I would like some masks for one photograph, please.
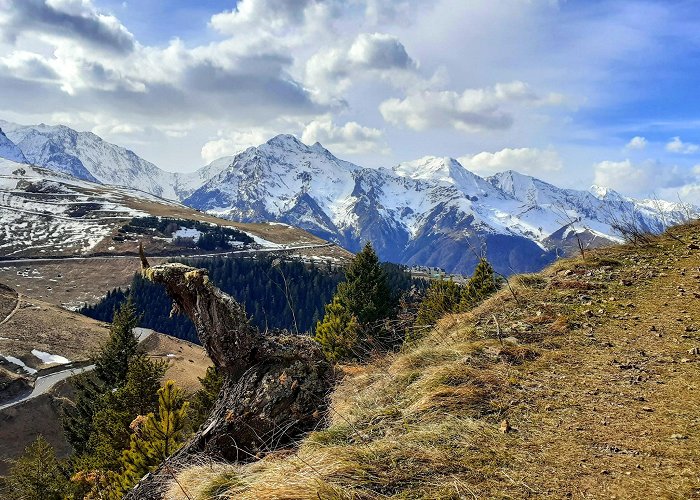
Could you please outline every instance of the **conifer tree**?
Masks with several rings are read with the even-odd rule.
[[[202,387],[195,392],[191,401],[191,415],[192,427],[195,429],[204,423],[213,407],[223,383],[223,378],[214,366],[209,366],[203,379],[198,377]]]
[[[418,328],[408,334],[408,341],[416,340],[427,327],[434,325],[440,317],[446,314],[456,312],[459,306],[462,293],[461,287],[451,280],[441,280],[432,280],[424,298],[419,306],[415,324]]]
[[[354,258],[345,270],[345,280],[339,284],[336,296],[339,301],[357,320],[363,326],[370,325],[387,317],[391,313],[392,302],[391,291],[387,282],[387,277],[371,244],[368,242],[364,247]]]
[[[387,277],[371,244],[369,241],[345,269],[345,280],[338,285],[337,291],[331,303],[326,305],[323,319],[317,323],[315,337],[330,360],[338,361],[344,359],[357,358],[360,350],[367,351],[377,347],[387,347],[383,327],[380,322],[390,315],[394,303],[388,283]]]
[[[355,349],[358,343],[359,324],[354,316],[350,314],[346,307],[342,305],[338,297],[335,297],[332,302],[325,307],[325,314],[323,320],[317,323],[314,339],[320,344],[323,351],[329,360],[334,361],[356,357]]]
[[[474,307],[497,291],[502,284],[502,280],[495,272],[490,264],[485,258],[481,258],[472,276],[464,288],[461,299],[460,306],[460,310],[468,310]]]
[[[152,361],[142,354],[138,354],[130,360],[125,383],[118,389],[104,394],[100,403],[100,409],[94,414],[92,422],[93,433],[89,436],[87,449],[90,457],[83,457],[82,467],[103,470],[118,470],[122,451],[129,447],[130,439],[129,425],[137,415],[144,415],[157,410],[160,383],[168,364],[162,361]]]
[[[58,461],[54,450],[40,434],[35,441],[26,448],[24,454],[12,464],[7,480],[8,498],[16,498],[24,500],[61,500],[68,485],[68,481]]]
[[[107,343],[102,349],[95,363],[95,372],[98,378],[109,388],[116,388],[125,382],[130,359],[138,352],[138,342],[133,333],[133,329],[138,326],[140,319],[136,312],[132,297],[130,295],[126,302],[121,305],[115,312],[110,331],[110,337]]]
[[[123,470],[119,482],[122,491],[127,491],[147,473],[153,470],[184,444],[190,427],[188,419],[189,403],[185,401],[183,391],[177,387],[173,381],[169,380],[158,392],[158,410],[156,414],[151,413],[146,416],[139,416],[131,423],[132,432],[129,449],[124,451],[122,455]]]
[[[110,330],[110,336],[107,343],[100,352],[95,363],[96,367],[93,373],[85,374],[76,378],[77,391],[75,405],[64,412],[63,425],[66,437],[77,455],[83,454],[88,448],[89,439],[93,432],[93,417],[99,411],[104,395],[125,383],[130,361],[138,353],[138,341],[133,334],[133,328],[137,326],[139,321],[132,301],[129,299],[115,310],[114,317]]]

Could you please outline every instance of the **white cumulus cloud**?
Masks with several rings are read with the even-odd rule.
[[[336,153],[353,155],[373,153],[388,154],[389,149],[385,141],[383,130],[363,126],[354,121],[348,122],[341,126],[334,125],[330,117],[325,117],[311,122],[303,129],[301,140],[308,145],[317,142]]]
[[[671,139],[671,141],[666,144],[666,150],[670,152],[684,154],[692,154],[698,152],[700,149],[700,145],[689,143],[684,142],[677,136]]]
[[[556,151],[552,149],[524,148],[506,148],[496,152],[483,152],[470,156],[459,157],[458,161],[469,170],[482,175],[489,175],[507,170],[514,170],[521,173],[537,176],[542,174],[560,171],[563,167],[562,159]]]
[[[207,164],[221,157],[233,155],[250,147],[258,146],[271,138],[274,134],[272,130],[261,128],[254,128],[254,129],[239,131],[219,131],[217,138],[212,139],[205,143],[201,150],[201,156]]]
[[[640,136],[635,136],[625,145],[626,149],[631,150],[642,150],[646,148],[647,144],[647,138]]]
[[[537,106],[548,104],[559,104],[563,101],[560,95],[551,94],[544,98],[539,97],[526,83],[519,81],[499,83],[491,87],[466,89],[461,93],[447,90],[441,91],[426,90],[413,93],[402,99],[394,98],[386,100],[380,104],[380,111],[385,120],[394,125],[404,125],[415,130],[426,130],[432,128],[453,128],[468,132],[488,130],[501,130],[510,128],[514,120],[511,108],[516,105]]]

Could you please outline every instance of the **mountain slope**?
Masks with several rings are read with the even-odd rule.
[[[286,225],[274,224],[243,224],[221,219],[196,211],[177,202],[165,200],[145,192],[123,187],[99,184],[47,169],[0,159],[0,257],[5,259],[23,257],[76,257],[135,254],[138,241],[142,242],[149,255],[188,255],[236,250],[244,252],[277,251],[292,251],[326,257],[332,260],[345,258],[349,254],[306,232]],[[214,238],[216,242],[199,247],[198,241],[201,236]],[[225,246],[217,242],[226,241]]]
[[[0,128],[0,157],[8,160],[20,163],[26,163],[26,159],[20,149],[11,141],[7,137],[4,132]]]
[[[367,241],[373,241],[381,258],[406,264],[437,266],[452,272],[470,273],[483,253],[502,274],[539,270],[559,254],[621,241],[620,226],[632,226],[655,233],[698,214],[697,208],[653,200],[630,200],[613,191],[597,188],[590,192],[563,189],[510,170],[485,179],[465,169],[456,159],[430,156],[389,168],[365,168],[339,159],[318,143],[307,146],[291,135],[281,135],[231,157],[223,157],[194,172],[183,174],[169,173],[138,157],[133,152],[108,143],[90,132],[79,132],[63,126],[24,126],[0,122],[30,162],[78,178],[107,185],[123,185],[167,199],[183,201],[187,205],[233,221],[248,222],[274,221],[294,225],[355,252]]]
[[[193,498],[216,496],[241,499],[306,498],[598,498],[696,498],[700,489],[700,480],[694,472],[700,457],[700,404],[689,389],[700,384],[697,325],[700,303],[697,299],[700,259],[697,223],[673,229],[674,237],[662,236],[646,246],[620,246],[592,251],[587,258],[563,260],[539,274],[512,278],[513,291],[507,288],[470,313],[444,318],[433,332],[417,344],[367,366],[350,366],[333,395],[328,428],[311,433],[295,450],[270,454],[250,464],[195,466],[180,473],[169,494],[176,498],[181,487]]]
[[[64,126],[48,126],[43,124],[34,126],[24,126],[0,121],[9,138],[13,140],[29,162],[53,170],[69,174],[80,179],[107,184],[124,186],[142,190],[160,197],[174,200],[180,197],[179,185],[197,185],[197,176],[170,173],[139,157],[131,151],[107,142],[91,132],[79,132]]]
[[[565,190],[511,171],[484,179],[470,172],[452,158],[428,157],[400,164],[390,170],[364,168],[338,159],[319,144],[308,146],[289,135],[281,135],[256,148],[251,148],[231,158],[228,165],[185,199],[184,203],[226,218],[245,221],[274,220],[289,223],[336,242],[351,250],[358,250],[365,241],[372,241],[383,259],[405,263],[444,267],[451,271],[470,272],[483,252],[503,274],[538,270],[553,259],[557,251],[570,248],[574,241],[583,240],[588,247],[622,241],[610,223],[613,218],[631,218],[645,230],[658,231],[687,219],[688,213],[675,203],[653,206],[649,202],[627,199],[618,195],[598,196],[586,191]]]

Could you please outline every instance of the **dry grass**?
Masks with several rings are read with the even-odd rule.
[[[642,247],[623,246],[589,252],[586,257],[561,261],[541,273],[511,280],[517,300],[507,289],[466,315],[447,317],[423,342],[364,367],[351,367],[333,394],[328,427],[308,435],[295,450],[272,454],[254,463],[240,465],[204,464],[181,472],[178,479],[191,498],[280,499],[336,499],[578,498],[700,498],[700,397],[700,357],[694,349],[700,346],[700,253],[686,246],[699,240],[697,223],[673,231],[682,241],[663,236]],[[175,485],[168,498],[186,498]]]

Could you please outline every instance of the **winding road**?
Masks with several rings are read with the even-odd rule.
[[[181,258],[204,258],[223,257],[241,254],[281,252],[290,252],[298,250],[321,248],[337,246],[335,243],[327,242],[322,244],[292,245],[283,245],[279,247],[271,247],[256,249],[236,250],[227,252],[213,253],[207,253],[188,255],[167,255],[163,256],[155,255],[149,257],[172,259]],[[89,256],[51,257],[24,258],[12,259],[4,259],[0,258],[0,267],[18,264],[28,264],[42,262],[53,262],[76,261],[99,260],[126,259],[139,259],[139,255],[129,254],[125,255],[121,254],[113,255]]]
[[[0,405],[0,411],[20,404],[28,400],[36,398],[49,392],[57,383],[73,376],[93,370],[96,366],[93,364],[82,367],[74,367],[52,373],[44,376],[40,376],[36,379],[34,387],[31,393],[23,395],[7,403]],[[154,331],[149,329],[141,328],[134,328],[134,334],[140,343],[147,339]]]

